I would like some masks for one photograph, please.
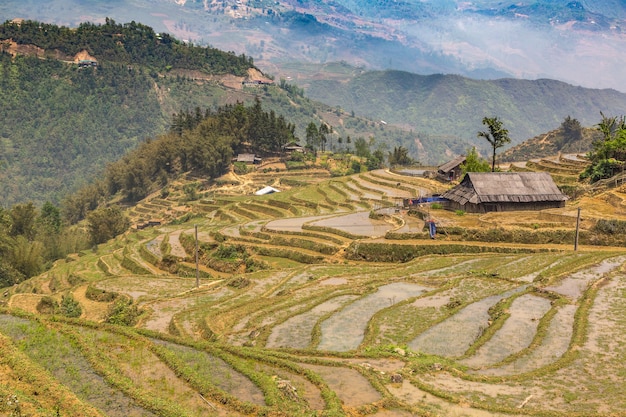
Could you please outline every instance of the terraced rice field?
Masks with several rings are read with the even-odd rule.
[[[316,179],[313,191],[304,186],[254,200],[249,196],[216,199],[192,218],[143,230],[134,230],[99,247],[58,262],[50,271],[8,290],[0,314],[0,415],[161,416],[526,416],[626,416],[626,320],[626,250],[585,245],[574,252],[570,243],[545,245],[454,241],[444,235],[434,240],[419,235],[423,222],[401,210],[381,210],[373,217],[360,201],[379,196],[367,206],[388,207],[390,198],[366,189],[366,181],[388,182],[408,196],[429,187],[415,179],[399,185],[390,173],[380,172],[346,181]],[[71,296],[82,308],[81,318],[67,318],[59,310],[40,312],[41,307]],[[120,314],[138,314],[137,320],[126,325],[107,323],[122,299],[127,307]],[[195,274],[195,225],[199,231],[199,277]],[[114,299],[93,299],[93,293],[115,295]],[[168,210],[179,203],[160,204]]]

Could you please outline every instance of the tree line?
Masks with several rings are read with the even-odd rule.
[[[88,235],[80,229],[64,227],[60,209],[47,201],[39,210],[32,203],[18,204],[9,209],[0,208],[0,288],[10,286],[18,283],[25,279],[40,273],[49,266],[52,262],[78,250],[85,249],[90,244]]]
[[[276,116],[273,111],[264,111],[258,98],[252,106],[245,106],[242,102],[221,107],[214,111],[197,109],[193,111],[184,111],[174,114],[169,132],[153,139],[146,140],[119,160],[107,166],[101,180],[91,183],[66,198],[63,203],[65,217],[71,224],[84,219],[90,211],[94,210],[113,195],[119,194],[123,200],[130,203],[138,201],[153,191],[164,186],[173,178],[184,172],[192,172],[197,175],[209,178],[215,178],[227,172],[235,155],[244,151],[262,154],[277,154],[287,142],[296,140],[294,134],[295,126],[289,123],[281,116]]]
[[[607,116],[601,113],[601,120],[595,127],[602,135],[601,139],[593,142],[593,149],[588,155],[591,163],[581,175],[581,179],[588,179],[593,182],[612,177],[618,174],[623,174],[626,170],[626,116]]]
[[[221,74],[230,73],[242,76],[246,75],[248,69],[254,67],[253,59],[242,54],[238,56],[231,52],[225,52],[215,48],[198,46],[180,41],[166,33],[157,33],[150,27],[133,21],[129,23],[119,24],[112,19],[107,18],[104,24],[82,23],[75,29],[29,20],[18,22],[7,21],[0,26],[0,40],[10,39],[19,44],[35,45],[47,51],[57,50],[68,56],[73,56],[84,49],[99,60],[127,64],[142,65],[161,70],[180,68],[203,71],[210,74]]]

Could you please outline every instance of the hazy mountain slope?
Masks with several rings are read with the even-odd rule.
[[[433,161],[441,155],[452,155],[463,151],[468,145],[455,137],[432,139],[428,136],[379,124],[312,101],[302,96],[300,89],[288,85],[252,87],[242,87],[244,77],[235,76],[248,59],[212,50],[211,58],[197,59],[206,52],[201,48],[190,47],[188,61],[168,60],[168,55],[157,51],[161,41],[150,28],[139,24],[119,25],[109,22],[105,28],[86,25],[85,31],[111,30],[132,31],[130,35],[110,33],[100,39],[96,36],[81,36],[82,30],[73,31],[48,25],[23,23],[21,33],[15,28],[0,28],[0,39],[10,37],[14,42],[5,41],[2,48],[16,55],[0,54],[0,97],[4,101],[0,112],[3,122],[0,128],[0,206],[9,207],[16,203],[30,201],[40,204],[47,200],[58,203],[67,192],[75,189],[99,174],[107,163],[117,160],[143,140],[154,137],[168,129],[173,113],[198,107],[214,109],[225,104],[240,102],[252,103],[259,96],[265,109],[283,117],[296,126],[296,135],[303,139],[306,126],[313,121],[317,126],[323,120],[334,128],[327,147],[332,150],[341,150],[351,146],[346,137],[367,139],[372,149],[392,150],[394,146],[403,146],[423,162]],[[79,68],[71,53],[82,48],[90,51],[98,62],[97,67]],[[234,58],[239,62],[230,74],[209,74],[210,68]],[[111,48],[105,47],[111,36],[130,42],[137,30],[147,39],[133,40],[130,46],[121,41]],[[169,39],[184,53],[187,47],[173,38]],[[263,76],[256,69],[250,68],[251,76]]]
[[[233,67],[231,59],[236,57],[221,51],[189,47],[178,43],[172,38],[164,39],[169,45],[159,42],[150,28],[136,24],[125,26],[112,24],[99,27],[87,26],[84,30],[72,31],[55,26],[24,23],[19,26],[7,24],[0,27],[0,39],[4,39],[2,49],[11,53],[0,53],[0,97],[2,101],[0,135],[0,206],[31,200],[40,203],[46,200],[58,202],[64,193],[82,184],[100,171],[106,163],[117,159],[140,141],[165,131],[169,124],[172,112],[193,106],[208,106],[229,101],[208,83],[196,83],[174,74],[187,67],[209,79],[210,68],[217,64],[225,64],[220,71],[241,72],[241,63],[248,69],[252,66],[244,59]],[[71,54],[82,49],[91,51],[98,63],[97,67],[80,68]],[[161,76],[158,72],[162,67],[168,76]]]
[[[560,153],[567,154],[576,154],[583,155],[592,150],[592,143],[598,140],[602,140],[602,134],[596,128],[583,128],[581,137],[577,140],[572,140],[564,135],[563,129],[559,128],[546,133],[541,134],[527,140],[501,153],[498,157],[500,161],[526,161],[538,158],[550,157]]]
[[[534,81],[507,79],[490,81],[476,80],[450,75],[435,75],[425,76],[396,71],[381,71],[358,74],[347,81],[335,80],[313,79],[308,82],[307,93],[312,98],[372,117],[379,117],[388,123],[407,125],[420,132],[453,135],[468,140],[476,137],[476,132],[482,129],[481,119],[486,116],[499,116],[509,130],[514,144],[557,127],[568,116],[578,119],[583,126],[590,126],[600,121],[600,112],[607,114],[626,114],[626,95],[613,90],[596,90],[577,87],[553,80],[540,80]]]
[[[73,25],[85,20],[103,23],[106,16],[123,21],[134,20],[143,22],[179,38],[253,56],[260,67],[274,72],[274,66],[296,61],[321,63],[342,60],[372,69],[396,69],[419,73],[455,73],[483,78],[507,77],[559,79],[576,85],[620,89],[626,84],[624,47],[626,36],[623,32],[626,4],[615,0],[599,1],[560,1],[507,2],[484,0],[468,2],[450,0],[433,2],[373,0],[369,1],[339,0],[331,2],[316,0],[247,0],[224,2],[157,0],[134,0],[105,2],[88,2],[77,0],[53,0],[43,3],[33,0],[5,0],[0,6],[0,17],[7,19],[20,17]]]

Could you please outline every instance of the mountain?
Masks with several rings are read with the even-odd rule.
[[[120,24],[107,18],[102,26],[84,22],[75,29],[36,22],[6,23],[0,27],[2,41],[0,95],[3,100],[3,124],[0,131],[0,186],[3,207],[30,200],[40,204],[47,200],[58,203],[67,192],[78,188],[142,141],[166,132],[176,112],[198,108],[216,110],[219,106],[240,102],[251,103],[259,97],[265,109],[283,117],[295,126],[295,135],[304,140],[308,123],[325,123],[334,129],[328,144],[328,150],[340,151],[351,146],[347,138],[364,140],[372,151],[381,150],[385,155],[395,147],[404,146],[412,158],[424,164],[439,164],[475,145],[483,152],[488,147],[476,138],[483,117],[498,115],[512,134],[513,144],[554,129],[569,115],[587,127],[597,123],[600,114],[626,114],[626,95],[610,89],[591,90],[552,80],[476,80],[456,75],[420,75],[399,71],[367,71],[342,63],[308,68],[308,75],[274,83],[257,69],[251,57],[186,43],[135,22]],[[246,87],[241,83],[247,79],[267,80],[260,86]],[[304,97],[302,88],[294,86],[296,82],[301,84],[316,102]],[[80,60],[85,58],[96,67],[81,68]],[[301,66],[290,66],[290,70],[302,74]]]
[[[58,204],[65,195],[99,176],[106,165],[119,159],[137,145],[167,132],[172,124],[172,115],[181,111],[212,110],[237,103],[252,104],[258,97],[265,110],[293,125],[295,135],[304,139],[307,125],[325,123],[334,128],[327,147],[338,151],[351,146],[348,137],[384,151],[402,145],[425,161],[433,155],[462,152],[466,146],[453,137],[442,141],[433,141],[422,135],[425,142],[418,148],[414,140],[417,134],[377,123],[305,98],[300,88],[285,82],[274,83],[254,66],[251,58],[182,42],[166,34],[157,33],[148,26],[134,22],[119,24],[108,18],[102,26],[86,23],[75,29],[32,21],[0,25],[0,96],[3,100],[0,136],[0,206],[9,207],[17,203],[32,201],[39,205],[46,201]],[[262,83],[243,83],[250,80]]]
[[[224,97],[224,90],[209,82],[211,77],[231,76],[257,71],[248,59],[213,49],[189,46],[168,37],[157,37],[152,28],[137,24],[119,25],[111,20],[104,25],[85,24],[76,30],[34,22],[0,25],[1,50],[0,62],[0,96],[3,102],[0,132],[0,205],[6,206],[30,200],[40,203],[47,200],[57,203],[66,192],[83,184],[99,172],[107,163],[117,159],[141,141],[167,131],[173,112],[221,101],[245,99],[245,95]],[[207,81],[192,81],[190,75]]]
[[[491,79],[507,77],[532,79],[550,78],[585,87],[622,89],[626,79],[623,71],[626,61],[624,54],[626,5],[618,0],[593,1],[543,0],[524,2],[480,0],[471,2],[451,0],[432,2],[417,1],[291,0],[248,0],[217,2],[194,0],[132,0],[104,2],[77,0],[52,0],[43,4],[36,0],[5,0],[0,5],[0,16],[9,19],[17,17],[74,26],[86,20],[103,24],[106,17],[126,21],[139,21],[181,39],[255,57],[257,64],[267,72],[277,73],[283,65],[293,62],[325,63],[343,60],[353,65],[377,70],[394,69],[423,74],[444,73]]]
[[[466,141],[476,141],[476,132],[484,129],[481,123],[483,117],[499,116],[510,133],[513,144],[554,129],[568,116],[576,119],[584,126],[592,126],[600,120],[600,112],[611,114],[626,114],[626,94],[610,89],[598,90],[572,86],[559,81],[543,79],[534,81],[510,79],[488,80],[477,80],[455,75],[432,75],[426,76],[397,71],[374,71],[351,75],[340,79],[336,78],[322,79],[316,77],[306,80],[306,90],[311,98],[374,118],[382,118],[387,124],[395,124],[433,135],[454,135]]]

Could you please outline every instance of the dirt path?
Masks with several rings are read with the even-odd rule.
[[[72,295],[80,304],[83,310],[81,317],[83,319],[98,322],[103,321],[106,317],[110,303],[99,302],[91,300],[86,297],[86,292],[89,285],[85,284],[78,287],[73,291]]]

